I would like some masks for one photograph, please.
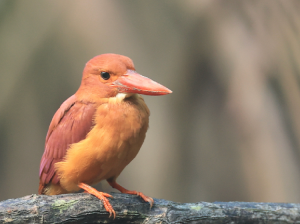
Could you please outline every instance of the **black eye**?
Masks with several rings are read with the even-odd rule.
[[[101,76],[104,80],[108,80],[110,78],[110,74],[107,72],[101,72]]]

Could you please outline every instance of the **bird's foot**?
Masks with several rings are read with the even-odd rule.
[[[150,209],[151,209],[154,203],[154,202],[153,198],[147,196],[140,192],[136,191],[131,191],[127,190],[122,192],[121,190],[121,193],[131,194],[133,195],[137,195],[141,197],[144,201],[149,203],[150,205]]]
[[[86,191],[83,192],[91,194],[95,196],[100,199],[103,203],[104,207],[109,214],[109,219],[113,214],[113,219],[115,219],[116,215],[116,213],[110,203],[107,197],[112,197],[111,195],[106,193],[97,191],[96,189],[86,184],[82,183],[81,182],[78,186]]]
[[[150,209],[151,209],[154,203],[154,202],[153,198],[147,196],[140,192],[134,191],[129,191],[125,193],[130,194],[132,194],[140,196],[142,199],[150,204]]]
[[[124,188],[118,184],[114,181],[108,181],[109,184],[114,188],[118,190],[122,193],[137,195],[141,197],[142,199],[150,204],[150,209],[151,209],[154,203],[154,200],[150,197],[146,196],[142,193],[137,191],[131,191]]]

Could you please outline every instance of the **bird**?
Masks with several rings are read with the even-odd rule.
[[[115,218],[116,214],[108,199],[112,197],[109,193],[97,191],[92,185],[104,180],[108,181],[109,185],[122,193],[138,195],[152,207],[154,200],[140,192],[127,190],[115,181],[125,167],[135,158],[143,143],[148,129],[150,112],[141,94],[156,96],[169,94],[173,92],[164,86],[136,72],[133,62],[129,57],[117,54],[108,53],[96,56],[87,62],[84,68],[81,83],[76,93],[63,102],[52,118],[46,137],[44,152],[41,159],[39,175],[40,179],[38,193],[46,195],[55,195],[76,192],[82,189],[87,193],[94,195],[101,200],[109,216]]]

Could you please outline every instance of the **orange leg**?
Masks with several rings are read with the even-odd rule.
[[[111,181],[107,180],[108,182],[111,186],[112,187],[118,190],[122,193],[131,194],[140,196],[143,200],[150,203],[150,209],[153,206],[154,200],[150,197],[144,195],[143,193],[135,191],[130,191],[124,188],[118,184],[117,185],[116,181]]]
[[[78,186],[83,189],[85,190],[85,192],[93,195],[100,199],[102,201],[105,208],[107,212],[109,212],[109,216],[110,218],[112,214],[115,220],[116,214],[107,197],[112,197],[111,195],[106,193],[97,191],[96,189],[86,184],[82,183],[81,182]]]

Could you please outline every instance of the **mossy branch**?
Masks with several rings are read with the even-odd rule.
[[[136,196],[116,193],[112,193],[113,197],[110,201],[117,214],[115,219],[109,218],[100,200],[91,195],[83,193],[77,194],[69,194],[53,196],[37,195],[32,195],[0,202],[0,223],[148,223],[247,223],[300,223],[300,204],[270,203],[230,202],[218,202],[210,203],[206,202],[192,203],[177,203],[160,199],[154,199],[155,203],[151,210],[148,203],[146,203]]]

